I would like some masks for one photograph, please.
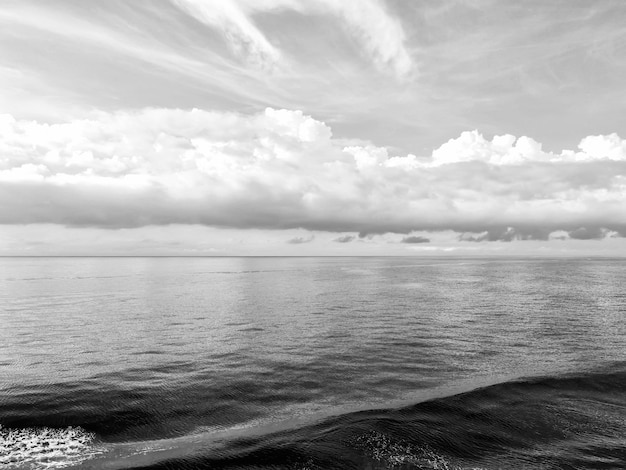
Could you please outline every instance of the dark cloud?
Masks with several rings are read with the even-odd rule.
[[[560,241],[568,240],[569,238],[566,234],[562,233],[558,234],[556,234],[550,238],[553,240],[562,240]]]
[[[423,240],[407,235],[413,231],[422,230],[434,231],[450,230],[460,233],[458,240],[470,242],[529,240],[548,240],[551,233],[560,229],[568,233],[570,238],[582,240],[598,239],[613,235],[622,236],[626,233],[626,223],[618,219],[622,207],[600,205],[596,213],[571,214],[565,217],[557,213],[552,219],[538,214],[535,221],[517,225],[494,226],[479,220],[456,220],[459,214],[442,214],[438,220],[433,217],[423,221],[409,220],[410,213],[386,213],[371,220],[364,221],[368,216],[367,211],[351,210],[310,212],[299,197],[285,193],[285,197],[278,198],[263,187],[251,194],[235,194],[228,198],[198,199],[173,199],[164,188],[155,184],[142,188],[117,188],[113,190],[103,185],[56,185],[43,182],[0,182],[0,224],[55,223],[73,227],[96,227],[112,229],[141,227],[150,225],[193,224],[241,229],[255,228],[264,229],[299,229],[343,233],[355,230],[358,234],[338,236],[334,241],[346,243],[375,234],[388,233],[407,234],[402,243],[427,243],[425,236]],[[296,237],[286,242],[292,244],[311,242],[307,237]]]
[[[569,237],[573,239],[582,240],[596,240],[605,238],[607,236],[608,230],[604,228],[598,227],[580,227],[576,229],[568,232]]]
[[[508,227],[492,227],[480,233],[474,233],[470,232],[463,233],[458,237],[459,241],[477,242],[492,241],[510,242],[514,240],[548,240],[551,230],[540,227],[524,227],[520,228]]]
[[[288,244],[302,244],[309,243],[313,241],[315,237],[312,234],[311,236],[307,238],[303,237],[295,237],[287,241]]]
[[[407,236],[409,237],[404,237],[401,241],[401,243],[412,244],[430,243],[430,239],[425,237],[419,236]]]
[[[480,234],[464,233],[463,233],[458,236],[458,240],[460,241],[473,242],[481,242],[487,240],[487,233]]]
[[[497,241],[510,242],[520,237],[519,236],[516,230],[510,227],[505,229],[492,229],[487,231],[487,241]]]
[[[342,243],[347,243],[351,242],[356,239],[356,237],[352,235],[345,235],[334,239],[333,241],[335,242]]]

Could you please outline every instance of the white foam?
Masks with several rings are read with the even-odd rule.
[[[384,434],[373,431],[356,439],[357,446],[365,450],[369,457],[378,462],[384,464],[385,468],[396,468],[404,466],[408,466],[412,468],[440,470],[465,470],[465,467],[460,467],[452,465],[447,459],[425,446],[419,447],[396,441]],[[476,467],[466,470],[484,470]]]
[[[60,429],[46,428],[33,428],[11,429],[0,426],[0,468],[13,469],[41,469],[60,468],[72,465],[76,465],[103,452],[103,449],[94,445],[95,435],[87,432],[79,427],[69,427]]]

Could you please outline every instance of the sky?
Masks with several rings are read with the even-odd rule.
[[[0,255],[565,255],[626,256],[626,1],[566,0],[509,2],[498,0],[54,0],[3,0],[0,4]]]

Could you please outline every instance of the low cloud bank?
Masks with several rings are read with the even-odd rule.
[[[430,239],[426,237],[420,236],[409,236],[404,238],[400,241],[403,243],[410,244],[415,244],[430,243]]]
[[[626,141],[615,134],[583,137],[577,149],[556,153],[543,151],[541,144],[528,137],[496,136],[489,140],[476,131],[465,132],[425,156],[396,156],[366,141],[346,146],[333,137],[329,126],[298,111],[269,109],[252,115],[196,110],[148,109],[136,112],[97,113],[86,119],[57,124],[15,120],[9,114],[0,117],[0,224],[48,223],[115,228],[178,223],[239,228],[302,229],[366,234],[391,232],[407,234],[413,231],[455,230],[463,241],[528,239],[549,239],[555,231],[579,240],[626,235]],[[404,243],[426,243],[421,241],[406,236]],[[340,236],[337,242],[353,241]]]

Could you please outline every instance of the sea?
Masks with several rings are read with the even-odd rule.
[[[0,257],[0,468],[5,469],[490,469],[626,469],[626,259],[612,258],[229,257]]]

